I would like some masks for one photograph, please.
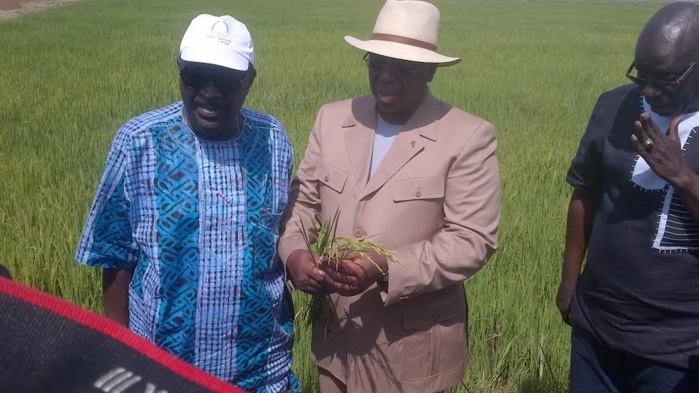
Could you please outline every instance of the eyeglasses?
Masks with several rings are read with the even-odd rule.
[[[392,59],[386,57],[374,55],[367,53],[363,58],[370,72],[375,73],[379,73],[387,66],[392,75],[404,79],[413,78],[419,74],[420,70],[419,64],[412,64],[409,62]]]
[[[689,66],[685,72],[680,75],[677,79],[673,80],[664,79],[660,78],[643,78],[630,74],[635,67],[634,63],[632,62],[627,71],[625,75],[629,79],[641,87],[647,86],[645,85],[650,84],[657,87],[674,88],[679,88],[684,80],[689,76],[695,67],[699,59],[697,59]]]
[[[224,93],[232,93],[238,90],[248,80],[248,74],[243,79],[239,79],[240,73],[236,72],[224,72],[214,71],[210,69],[188,66],[179,71],[180,77],[184,85],[193,90],[198,90],[211,83]]]

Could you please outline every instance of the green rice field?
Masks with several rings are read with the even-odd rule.
[[[378,0],[277,0],[86,0],[75,4],[0,22],[0,262],[8,266],[16,280],[100,312],[100,272],[77,265],[73,257],[115,130],[131,117],[179,100],[176,60],[180,40],[190,20],[198,13],[231,14],[247,23],[255,42],[258,76],[246,106],[274,114],[287,128],[300,161],[317,110],[323,103],[368,93],[367,73],[361,60],[362,54],[342,41],[345,34],[368,39],[382,2]],[[624,71],[632,59],[637,33],[660,4],[647,2],[605,1],[436,0],[442,14],[439,51],[445,54],[464,57],[461,64],[439,70],[431,87],[434,95],[492,122],[497,127],[503,191],[500,248],[488,265],[465,285],[470,303],[471,364],[463,384],[453,392],[562,392],[566,390],[570,329],[561,322],[554,303],[563,246],[566,208],[571,189],[565,182],[566,171],[599,93],[625,83]],[[317,391],[315,369],[309,358],[309,332],[299,323],[294,367],[307,393]]]

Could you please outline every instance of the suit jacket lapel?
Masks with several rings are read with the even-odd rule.
[[[345,142],[348,154],[355,180],[355,190],[362,190],[366,185],[368,178],[376,125],[376,119],[375,102],[372,96],[359,97],[352,102],[352,112],[342,125],[342,128],[352,128],[345,133]]]
[[[437,139],[436,119],[438,107],[438,101],[432,96],[428,94],[424,101],[407,123],[394,141],[387,153],[377,168],[375,172],[358,197],[361,199],[376,191],[395,175],[400,169],[423,150],[428,139],[433,141]],[[367,167],[371,157],[371,153],[373,149],[373,137],[368,149]]]

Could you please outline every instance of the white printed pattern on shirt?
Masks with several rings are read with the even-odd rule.
[[[684,204],[676,194],[674,188],[656,174],[642,157],[638,156],[633,171],[631,181],[638,186],[648,191],[664,191],[663,205],[658,220],[657,231],[653,240],[653,248],[662,251],[686,251],[699,249],[699,228]],[[699,125],[699,111],[685,116],[678,126],[678,133],[683,152],[686,151]],[[650,115],[652,120],[657,124],[660,129],[667,131],[669,126],[670,118],[660,116],[652,111],[644,97],[641,102],[644,111]]]

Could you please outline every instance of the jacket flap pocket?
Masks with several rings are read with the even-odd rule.
[[[403,327],[407,330],[416,329],[430,325],[434,325],[440,322],[447,321],[465,313],[465,311],[459,307],[460,302],[448,301],[442,301],[448,299],[441,299],[439,303],[435,304],[433,303],[425,304],[421,307],[412,307],[406,311],[403,317]]]
[[[316,168],[314,175],[321,182],[340,194],[344,188],[348,175],[348,173],[337,167],[320,159]]]
[[[445,186],[444,177],[442,176],[433,176],[435,177],[412,178],[399,180],[395,181],[393,188],[393,198],[394,202],[425,199],[435,199],[444,197]]]

